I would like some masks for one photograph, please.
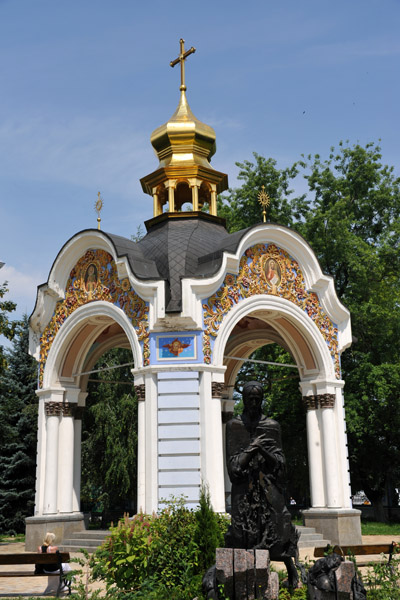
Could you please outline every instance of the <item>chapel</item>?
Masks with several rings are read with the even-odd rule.
[[[278,224],[263,222],[231,234],[217,213],[217,195],[228,188],[227,175],[213,168],[210,161],[216,151],[215,130],[194,116],[188,103],[185,79],[185,61],[195,48],[186,51],[182,39],[179,57],[172,63],[181,65],[181,81],[178,105],[170,119],[151,134],[151,143],[159,160],[156,169],[141,179],[143,192],[153,198],[153,217],[145,223],[146,233],[138,242],[98,228],[79,231],[60,248],[46,282],[38,288],[36,305],[30,319],[30,351],[39,363],[38,397],[39,403],[35,514],[27,519],[26,549],[34,550],[48,531],[54,531],[60,539],[85,528],[80,502],[82,416],[85,409],[89,374],[103,353],[116,346],[130,349],[132,353],[132,382],[139,400],[138,425],[137,507],[146,512],[158,511],[166,497],[184,494],[190,507],[197,504],[201,482],[207,482],[214,510],[224,512],[229,504],[230,484],[225,465],[225,424],[233,414],[235,378],[242,364],[260,346],[276,342],[290,353],[300,378],[300,393],[306,408],[311,507],[304,514],[306,524],[313,526],[333,543],[361,543],[360,514],[351,504],[340,355],[351,343],[350,314],[337,298],[333,279],[324,274],[311,247],[298,233]]]

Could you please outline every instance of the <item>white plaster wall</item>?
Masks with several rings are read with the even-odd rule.
[[[199,373],[195,371],[158,372],[158,396],[157,427],[158,483],[158,501],[159,507],[164,506],[163,499],[168,499],[171,495],[176,496],[185,495],[187,506],[195,506],[198,502],[200,485],[201,481],[200,468],[200,414]]]

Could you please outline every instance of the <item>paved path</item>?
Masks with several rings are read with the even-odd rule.
[[[32,576],[19,579],[17,577],[11,578],[0,578],[0,597],[41,596],[47,595],[54,596],[56,592],[58,581],[54,576],[49,578]],[[362,540],[364,544],[400,542],[400,535],[394,536],[363,536]],[[0,553],[22,553],[26,550],[23,542],[17,543],[0,543]],[[314,549],[312,548],[300,548],[300,562],[312,562]],[[90,584],[90,589],[104,589],[104,585],[100,583]],[[12,569],[19,570],[26,570],[26,566],[22,565],[17,565]],[[273,563],[276,568],[282,570],[284,567],[283,563]],[[10,569],[10,566],[0,565],[0,570],[6,571]],[[71,553],[71,562],[73,562],[73,558],[80,555],[77,553]],[[71,565],[77,568],[80,566],[75,563]]]

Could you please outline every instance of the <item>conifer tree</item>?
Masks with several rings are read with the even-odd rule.
[[[12,349],[4,351],[7,364],[7,368],[0,377],[0,426],[3,433],[0,443],[0,533],[17,533],[25,531],[25,518],[33,514],[37,425],[37,398],[35,392],[37,385],[37,368],[36,361],[28,355],[28,319],[25,315],[23,320],[17,324]]]

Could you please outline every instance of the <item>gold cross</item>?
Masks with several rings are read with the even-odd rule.
[[[185,52],[184,45],[184,39],[180,38],[180,55],[174,60],[170,62],[170,66],[173,67],[180,62],[181,68],[181,82],[180,91],[186,91],[185,78],[185,61],[188,56],[196,51],[195,47],[191,47],[191,48]]]

